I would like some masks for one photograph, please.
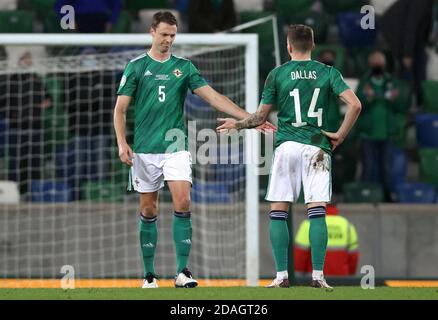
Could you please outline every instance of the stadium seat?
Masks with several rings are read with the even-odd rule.
[[[3,204],[8,204],[19,203],[20,199],[19,191],[17,183],[14,181],[0,181],[0,203]]]
[[[360,12],[346,12],[344,13],[339,13],[336,17],[340,37],[342,42],[345,47],[350,48],[359,47],[374,46],[377,34],[376,29],[362,29],[360,23],[363,16]]]
[[[68,202],[73,200],[73,194],[72,190],[68,184],[64,182],[55,181],[47,180],[35,180],[31,182],[31,198],[32,202]]]
[[[47,12],[47,13],[43,15],[40,19],[42,23],[44,33],[61,33],[66,31],[61,28],[60,21],[58,15],[54,12]]]
[[[215,182],[197,182],[195,181],[192,186],[191,197],[192,201],[196,203],[204,203],[208,204],[217,203],[231,203],[232,199],[229,193],[228,185],[223,184]]]
[[[288,24],[304,24],[309,26],[313,28],[314,34],[314,39],[317,44],[326,42],[327,37],[328,33],[329,23],[327,16],[323,13],[314,11],[307,11],[301,13],[293,15],[288,18]]]
[[[87,182],[83,184],[82,189],[83,195],[82,199],[93,202],[106,202],[104,203],[113,202],[122,202],[124,197],[125,189],[123,185],[114,183],[110,181],[99,181],[95,182]]]
[[[416,116],[415,115],[416,133],[418,146],[421,148],[438,148],[438,114],[421,114]]]
[[[140,0],[128,0],[127,3],[127,9],[133,12],[137,12],[143,9],[146,9],[169,8],[169,5],[167,0],[146,0],[148,1]]]
[[[131,25],[132,19],[130,13],[126,10],[121,10],[119,18],[117,22],[113,27],[111,31],[113,33],[130,33],[131,31]]]
[[[292,1],[288,0],[274,0],[274,7],[276,12],[280,15],[287,17],[291,15],[296,14],[309,9],[315,1],[316,0],[296,0]]]
[[[429,184],[419,183],[404,183],[398,185],[395,187],[396,193],[397,201],[401,203],[436,203],[436,192],[434,186]]]
[[[438,188],[438,149],[419,149],[420,163],[420,173],[421,181],[427,183],[431,184]]]
[[[32,33],[33,29],[33,15],[31,12],[22,10],[18,10],[14,11],[0,11],[0,33]]]
[[[361,7],[365,4],[367,4],[367,1],[361,0],[322,0],[322,3],[325,11],[330,14],[335,14],[346,11],[357,9],[358,13]]]
[[[317,45],[315,49],[312,52],[312,58],[313,60],[317,60],[318,55],[323,51],[328,50],[330,50],[334,52],[336,56],[334,64],[335,69],[336,68],[342,73],[344,69],[345,63],[345,51],[344,47],[335,45]]]
[[[424,110],[425,112],[434,113],[438,113],[438,81],[427,80],[422,83],[423,94],[424,106]]]
[[[41,19],[45,16],[51,13],[55,13],[56,15],[54,7],[57,0],[30,0],[31,8],[37,15],[39,19]],[[59,20],[58,23],[59,25]]]
[[[356,182],[351,182],[353,183],[348,183],[343,186],[344,197],[344,201],[348,203],[376,203],[383,202],[384,198],[383,189],[379,184],[374,183]]]

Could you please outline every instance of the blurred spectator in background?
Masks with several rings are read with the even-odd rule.
[[[17,72],[1,76],[4,77],[0,82],[9,85],[0,88],[0,115],[9,120],[9,133],[7,142],[9,159],[8,160],[8,179],[18,182],[21,195],[30,192],[30,179],[40,179],[42,169],[43,147],[43,128],[42,115],[43,109],[51,107],[52,100],[45,88],[42,78],[35,72],[32,54],[26,51],[20,57],[18,61]]]
[[[236,14],[233,0],[190,0],[189,9],[189,33],[213,33],[223,31],[232,28],[236,23]]]
[[[384,14],[381,20],[381,27],[382,33],[388,43],[393,55],[395,56],[399,64],[399,76],[409,82],[413,93],[416,98],[416,105],[422,105],[421,88],[421,83],[426,77],[426,71],[427,57],[425,49],[429,35],[432,29],[432,12],[434,0],[423,0],[419,1],[405,0],[397,0]]]
[[[337,96],[333,94],[330,98],[329,102],[330,104],[328,109],[327,122],[327,131],[333,132],[337,131],[340,125],[341,118],[339,101]],[[334,66],[335,61],[336,57],[336,53],[332,50],[328,49],[326,50],[322,50],[317,57],[317,61],[325,64],[330,66]]]
[[[111,32],[112,28],[116,23],[120,15],[121,5],[121,0],[56,0],[55,7],[56,12],[61,18],[61,8],[65,5],[70,5],[74,7],[75,11],[75,31],[81,33],[98,33]]]
[[[355,227],[344,217],[338,215],[338,209],[336,205],[327,204],[326,220],[328,231],[328,241],[324,267],[324,275],[334,276],[349,275],[355,275],[359,259],[358,244],[358,237]],[[308,219],[305,219],[299,227],[295,238],[294,253],[295,272],[306,274],[312,272],[311,255],[309,239],[309,230],[310,224]]]
[[[370,70],[360,81],[357,90],[357,94],[362,103],[362,114],[358,121],[358,128],[361,141],[362,173],[362,181],[367,182],[376,182],[381,184],[388,196],[390,189],[393,144],[391,138],[395,133],[394,119],[395,111],[394,103],[398,96],[399,92],[395,84],[395,78],[386,71],[386,59],[384,53],[377,50],[370,53],[368,58],[368,62]]]

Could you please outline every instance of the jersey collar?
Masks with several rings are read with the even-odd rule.
[[[149,51],[146,53],[149,57],[150,58],[155,61],[160,63],[164,63],[170,60],[172,56],[172,54],[169,55],[168,59],[167,59],[163,61],[158,60],[154,58],[150,55],[150,51]]]

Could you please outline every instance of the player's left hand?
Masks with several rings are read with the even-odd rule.
[[[236,124],[237,120],[232,118],[219,118],[216,120],[220,123],[222,122],[216,129],[217,132],[222,133],[229,133],[230,130],[236,130]]]
[[[340,135],[336,132],[337,133],[331,132],[329,132],[322,130],[321,131],[329,140],[332,146],[332,151],[334,151],[336,147],[337,147],[343,142],[345,138]]]

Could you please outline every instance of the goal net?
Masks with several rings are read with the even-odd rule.
[[[38,35],[11,37],[2,35],[0,41],[5,47],[6,56],[0,61],[0,230],[0,276],[4,278],[60,278],[63,265],[73,266],[76,278],[141,278],[143,270],[138,238],[138,194],[126,191],[129,167],[120,162],[113,127],[113,112],[119,80],[128,61],[145,52],[150,45],[151,37],[143,35],[95,35],[91,36],[63,35]],[[248,285],[256,285],[258,278],[258,196],[257,163],[258,149],[257,134],[251,129],[242,135],[222,136],[216,134],[217,118],[223,116],[198,97],[189,92],[185,104],[185,115],[193,164],[192,206],[193,236],[189,267],[199,279],[226,278],[246,279]],[[191,59],[211,86],[251,112],[256,109],[258,97],[257,78],[257,38],[251,35],[178,35],[172,54]],[[175,275],[175,258],[172,234],[173,209],[170,193],[166,185],[160,192],[158,227],[159,231],[155,267],[160,277],[169,278]],[[134,114],[132,105],[127,113],[127,139],[132,144]]]

